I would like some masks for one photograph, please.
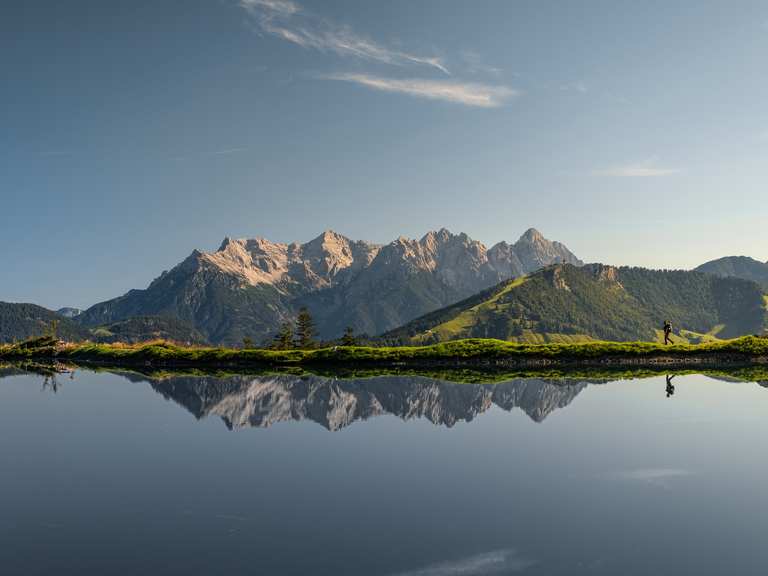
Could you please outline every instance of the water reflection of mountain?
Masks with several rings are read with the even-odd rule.
[[[198,418],[218,415],[229,428],[252,427],[268,427],[277,422],[308,420],[313,421],[334,432],[357,421],[385,414],[393,414],[405,420],[424,417],[433,423],[450,427],[461,421],[469,421],[495,405],[507,411],[520,407],[535,422],[541,422],[554,410],[567,406],[588,384],[582,380],[566,380],[518,379],[496,384],[455,384],[427,378],[406,376],[385,376],[352,380],[344,380],[319,376],[262,375],[258,376],[204,377],[175,377],[149,381],[157,392],[183,406]]]

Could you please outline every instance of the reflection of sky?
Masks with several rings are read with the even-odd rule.
[[[759,574],[768,557],[761,538],[768,526],[763,486],[768,466],[761,456],[767,429],[768,390],[752,383],[727,383],[699,376],[676,377],[676,395],[666,399],[664,377],[588,386],[572,403],[537,424],[520,411],[491,409],[478,419],[449,428],[385,415],[331,434],[314,423],[292,422],[266,429],[227,430],[216,417],[199,421],[176,403],[163,399],[145,382],[131,382],[114,375],[79,372],[55,394],[42,391],[38,377],[18,376],[0,380],[0,456],[5,474],[0,475],[0,561],[5,573],[60,571],[75,573],[149,573],[156,566],[173,566],[176,573],[355,574],[502,574],[517,570],[526,574],[721,573]]]

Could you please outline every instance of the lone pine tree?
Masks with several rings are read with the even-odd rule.
[[[295,338],[295,343],[297,347],[302,349],[311,348],[315,345],[314,337],[316,333],[314,321],[309,311],[306,307],[302,307],[299,312],[297,319],[297,324]]]
[[[293,327],[291,323],[287,322],[282,324],[280,330],[274,337],[271,348],[279,350],[285,350],[293,348]]]

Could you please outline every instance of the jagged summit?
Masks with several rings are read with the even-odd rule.
[[[532,227],[525,231],[521,236],[518,242],[522,241],[531,242],[540,242],[545,240],[543,235],[537,229]]]
[[[564,245],[546,239],[536,230],[530,229],[514,244],[501,242],[490,248],[466,235],[441,228],[427,233],[418,240],[401,236],[389,244],[382,245],[352,239],[329,229],[305,243],[274,242],[262,237],[240,238],[225,237],[217,250],[210,252],[195,251],[179,265],[159,277],[145,290],[134,290],[121,297],[97,305],[84,312],[80,320],[87,325],[106,324],[137,315],[171,315],[189,322],[214,343],[238,343],[246,336],[256,341],[269,337],[283,322],[292,320],[300,306],[308,306],[316,320],[322,337],[336,337],[348,326],[371,336],[395,328],[423,314],[451,304],[507,279],[523,275],[557,262],[582,263]]]

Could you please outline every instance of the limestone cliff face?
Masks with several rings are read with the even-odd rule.
[[[428,233],[418,240],[401,237],[380,249],[368,267],[363,268],[350,285],[334,292],[334,299],[306,299],[326,333],[338,334],[349,324],[361,333],[376,334],[398,327],[417,317],[459,301],[505,280],[532,272],[554,263],[566,262],[577,265],[583,263],[561,244],[544,239],[540,233],[531,229],[512,245],[502,242],[488,249],[481,243],[462,233],[454,234],[445,229]]]
[[[587,382],[572,380],[550,381],[539,379],[517,379],[495,384],[454,384],[429,378],[385,376],[355,380],[341,380],[316,376],[271,375],[267,376],[235,376],[227,378],[203,377],[178,377],[150,382],[156,391],[183,406],[198,418],[219,416],[229,428],[268,427],[280,422],[310,420],[332,431],[340,430],[355,422],[386,414],[392,414],[405,420],[424,418],[435,424],[450,427],[460,422],[468,422],[495,406],[507,411],[520,408],[534,421],[541,422],[552,412],[569,404],[587,386]]]
[[[370,265],[381,246],[361,241],[352,241],[332,231],[326,231],[315,239],[305,244],[293,244],[274,243],[262,238],[234,240],[226,238],[217,252],[202,255],[203,259],[223,272],[238,277],[245,284],[256,286],[262,284],[275,286],[288,292],[293,290],[306,291],[318,290],[347,282],[359,270]]]
[[[146,290],[133,290],[118,298],[95,305],[77,317],[86,326],[105,324],[140,315],[171,315],[189,322],[214,343],[236,344],[245,336],[260,341],[274,333],[281,323],[293,319],[299,306],[308,306],[315,317],[322,337],[333,338],[341,334],[347,325],[359,332],[375,335],[399,326],[421,315],[453,303],[509,278],[528,273],[556,262],[582,263],[561,244],[547,240],[535,230],[529,230],[514,244],[500,243],[489,249],[462,233],[458,235],[442,229],[429,232],[419,240],[401,237],[386,245],[351,240],[331,230],[306,243],[276,243],[260,237],[249,239],[225,239],[217,251],[208,252],[195,251],[179,265],[158,277]]]

